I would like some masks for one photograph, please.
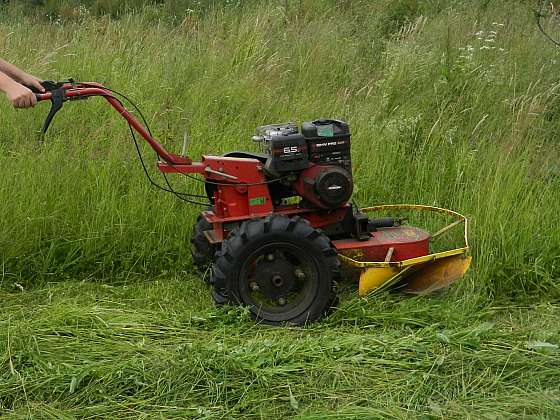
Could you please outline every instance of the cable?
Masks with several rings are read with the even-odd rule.
[[[542,13],[544,6],[547,2],[547,0],[542,0],[541,2],[540,0],[540,5],[539,9],[535,12],[537,26],[542,34],[551,42],[558,47],[560,47],[560,42],[557,41],[552,38],[544,29],[541,22],[541,18],[545,16]]]
[[[150,136],[153,136],[150,127],[141,111],[137,105],[129,98],[125,95],[115,90],[108,88],[104,86],[101,87],[97,85],[85,82],[74,82],[75,84],[79,84],[90,87],[96,88],[100,88],[111,92],[120,96],[132,105],[132,106],[138,113],[142,121]],[[124,108],[124,106],[120,100],[119,102]]]
[[[146,176],[152,185],[164,191],[173,193],[175,196],[183,201],[193,204],[204,206],[208,206],[210,203],[204,203],[186,199],[182,196],[201,197],[206,198],[208,197],[189,194],[187,193],[177,192],[173,189],[167,180],[168,179],[164,176],[170,189],[165,188],[153,181],[148,171],[143,159],[138,142],[135,135],[131,125],[129,123],[129,127],[141,164]]]
[[[150,183],[157,188],[167,192],[172,192],[175,196],[183,201],[193,204],[199,205],[207,207],[209,203],[204,203],[187,199],[182,196],[189,196],[199,198],[208,198],[205,196],[203,196],[180,192],[175,191],[170,184],[165,176],[164,177],[166,180],[169,189],[163,187],[155,182],[151,177],[144,162],[142,154],[136,137],[132,126],[128,124],[129,129],[134,142],[137,153],[143,169],[146,176]],[[120,104],[124,107],[121,101],[117,98],[115,98]],[[149,131],[149,127],[145,128]],[[142,117],[143,121],[146,120]]]
[[[129,98],[125,95],[113,89],[103,86],[102,89],[104,89],[120,96],[130,103],[133,108],[137,111],[141,119],[149,134],[153,137],[150,127],[141,111],[137,105]],[[250,186],[263,185],[278,182],[289,178],[290,175],[278,178],[261,182],[251,183],[236,183],[235,186]],[[186,177],[200,182],[212,184],[215,185],[230,186],[233,184],[222,182],[216,181],[212,181],[200,179],[188,174],[179,172]],[[99,86],[85,82],[73,82],[79,84],[90,87],[94,87],[99,88]],[[173,163],[165,162],[172,167],[177,167]],[[160,160],[160,157],[156,151],[156,155]],[[204,196],[196,196],[199,197],[206,197]],[[119,101],[122,104],[123,103]]]
[[[151,184],[164,191],[172,193],[179,198],[184,201],[194,204],[207,206],[209,203],[202,203],[186,199],[181,196],[199,198],[204,198],[210,201],[208,197],[199,195],[179,192],[175,191],[171,185],[165,173],[162,174],[169,189],[165,188],[153,181],[148,172],[142,157],[140,149],[132,127],[129,123],[129,128],[134,141],[137,152],[145,173]],[[123,98],[137,111],[139,116],[149,135],[153,137],[149,124],[139,108],[132,100],[125,95],[113,89],[103,86],[102,88]],[[201,179],[186,173],[177,171],[187,178],[206,184],[221,186],[231,186],[232,183],[221,182],[217,181],[212,181],[205,179]],[[251,186],[264,185],[282,181],[291,177],[288,174],[287,176],[255,183],[235,183],[234,186]],[[100,87],[86,82],[73,82],[75,83],[90,87]],[[177,166],[170,162],[165,162],[170,166],[174,168]],[[156,153],[157,160],[161,160],[160,156]],[[124,106],[118,98],[115,98],[120,104]]]
[[[142,156],[140,148],[132,126],[128,123],[130,132],[135,144],[136,150],[146,176],[152,185],[164,191],[172,193],[180,199],[189,203],[205,206],[209,204],[186,199],[183,196],[198,198],[203,198],[208,200],[207,196],[193,194],[175,191],[171,185],[165,173],[162,174],[169,189],[163,187],[155,182],[150,176]],[[112,93],[119,95],[132,105],[132,106],[138,113],[148,133],[152,136],[151,130],[144,116],[138,106],[129,98],[125,95],[115,90],[103,87]],[[88,83],[76,82],[85,86],[95,87],[97,86]],[[124,108],[122,101],[117,98],[115,98],[121,105]],[[156,153],[158,160],[160,159],[159,155]]]

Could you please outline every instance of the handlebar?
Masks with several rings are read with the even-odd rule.
[[[163,160],[172,165],[188,165],[192,164],[192,159],[174,154],[167,151],[160,143],[156,141],[146,129],[123,105],[120,100],[115,97],[112,92],[99,83],[93,82],[83,83],[42,81],[42,84],[46,91],[45,93],[34,91],[38,102],[49,100],[51,101],[51,108],[46,118],[42,131],[45,133],[57,112],[61,109],[64,102],[68,100],[82,99],[86,99],[93,96],[103,96],[116,111],[127,121],[129,125],[145,139],[154,150]]]
[[[37,102],[38,102],[51,99],[51,95],[52,96],[49,91],[49,93],[36,93],[35,95]]]
[[[102,84],[94,82],[80,83],[76,84],[72,82],[55,82],[47,80],[40,83],[44,88],[46,92],[40,92],[35,88],[30,88],[33,91],[38,102],[48,100],[52,100],[54,92],[61,89],[64,93],[63,102],[72,97],[81,96],[86,95],[85,88],[96,88],[103,89],[105,92],[91,92],[89,96],[106,96],[106,94],[113,95],[110,91],[106,90]]]

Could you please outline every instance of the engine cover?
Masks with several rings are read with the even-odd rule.
[[[308,150],[305,138],[294,123],[286,123],[261,126],[257,128],[257,135],[253,137],[253,140],[262,143],[263,151],[267,157],[265,168],[266,173],[271,177],[276,178],[290,172],[298,172],[308,167]]]
[[[349,172],[341,166],[329,165],[314,165],[301,172],[294,184],[294,188],[296,192],[311,204],[317,207],[327,209],[332,209],[337,208],[347,203],[352,194],[353,186],[352,178]]]
[[[302,124],[301,131],[307,141],[309,157],[309,161],[321,165],[339,165],[351,172],[351,150],[350,131],[347,123],[341,120],[331,119],[319,119],[311,122],[305,122]]]

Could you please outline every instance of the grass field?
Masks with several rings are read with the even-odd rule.
[[[465,418],[560,417],[560,226],[559,71],[560,51],[542,37],[534,24],[533,2],[424,0],[343,1],[191,2],[178,0],[122,11],[107,0],[86,2],[50,1],[32,10],[22,2],[0,3],[0,56],[44,78],[99,81],[130,96],[142,108],[156,136],[169,148],[178,152],[185,127],[189,126],[191,156],[255,148],[249,139],[258,124],[332,116],[348,119],[352,130],[356,200],[363,205],[407,202],[443,206],[468,215],[474,267],[446,293],[428,298],[404,298],[393,294],[359,299],[350,279],[342,286],[339,308],[325,320],[304,328],[271,329],[254,325],[243,308],[215,309],[211,303],[210,290],[191,265],[188,234],[199,210],[152,188],[145,179],[123,120],[99,99],[67,104],[42,144],[36,135],[49,106],[17,112],[0,100],[0,352],[0,413],[14,417],[238,417],[369,418],[390,417]],[[174,179],[177,188],[201,191],[201,186]]]

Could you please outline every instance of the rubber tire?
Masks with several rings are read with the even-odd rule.
[[[304,325],[318,320],[327,314],[336,301],[336,281],[340,272],[340,264],[335,250],[329,238],[321,231],[312,227],[308,221],[297,216],[291,217],[280,215],[272,215],[262,219],[255,219],[244,222],[239,228],[231,232],[228,238],[222,243],[222,247],[215,255],[215,259],[212,269],[212,281],[215,289],[213,295],[216,304],[221,305],[225,303],[243,305],[248,306],[253,317],[259,322],[271,325],[282,325],[287,324]],[[244,262],[254,251],[270,242],[287,242],[302,248],[312,257],[318,270],[318,284],[315,296],[308,307],[301,312],[288,319],[274,320],[263,317],[258,307],[242,300],[240,292],[240,275]]]
[[[192,229],[190,241],[191,245],[191,256],[194,265],[202,271],[205,271],[212,263],[214,255],[218,248],[219,247],[210,243],[204,234],[204,231],[208,230],[212,230],[213,226],[200,215],[199,215],[195,224]]]

